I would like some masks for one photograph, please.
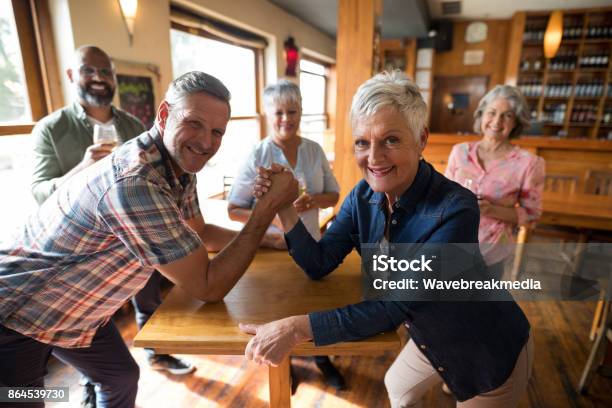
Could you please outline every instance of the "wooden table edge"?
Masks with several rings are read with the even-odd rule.
[[[304,343],[295,347],[292,351],[290,355],[297,356],[332,355],[351,356],[371,356],[378,355],[387,351],[399,351],[401,348],[401,342],[399,336],[394,332],[390,332],[371,338],[353,342],[344,342],[326,346],[316,347],[312,342]],[[176,341],[171,345],[163,341],[157,341],[134,338],[133,347],[151,348],[160,353],[167,353],[211,355],[243,355],[246,346],[245,342],[211,344],[201,345],[194,345],[192,340],[183,344]],[[393,339],[387,339],[390,335]]]

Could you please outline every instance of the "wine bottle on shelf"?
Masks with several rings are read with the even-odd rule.
[[[564,121],[564,117],[566,108],[566,104],[559,104],[561,105],[557,105],[555,109],[553,118],[554,122],[558,124],[562,124]]]
[[[602,119],[602,123],[606,125],[612,124],[612,106],[607,106],[605,109]]]
[[[538,70],[542,69],[543,65],[541,60],[539,57],[535,59],[533,63],[533,69],[537,71]]]
[[[585,105],[580,105],[580,109],[578,112],[578,120],[575,122],[582,123],[585,121],[586,117],[586,110]]]

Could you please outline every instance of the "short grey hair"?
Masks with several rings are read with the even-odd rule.
[[[302,101],[300,89],[296,84],[288,80],[281,80],[274,84],[270,85],[265,88],[263,94],[264,108],[266,112],[270,112],[275,109],[278,104],[286,103],[288,102],[297,104],[301,111]]]
[[[510,85],[497,85],[491,90],[480,100],[477,108],[474,114],[474,130],[477,134],[481,134],[482,116],[490,103],[499,98],[503,98],[507,100],[511,107],[516,117],[516,125],[509,134],[509,138],[517,138],[524,130],[530,126],[530,112],[526,100],[518,88]]]
[[[395,108],[404,118],[407,125],[418,142],[427,124],[427,107],[416,85],[410,80],[406,74],[398,70],[394,70],[390,72],[385,71],[376,75],[362,84],[358,89],[352,100],[350,115],[351,124],[354,128],[359,118],[371,116],[383,108],[390,106]]]
[[[184,74],[172,81],[165,95],[164,100],[168,103],[170,111],[184,100],[188,96],[200,92],[208,94],[226,103],[228,107],[228,118],[231,117],[231,108],[230,104],[231,94],[224,84],[218,79],[213,76],[200,71],[192,71]]]

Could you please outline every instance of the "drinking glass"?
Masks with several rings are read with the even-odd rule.
[[[298,173],[294,174],[298,182],[299,190],[299,197],[307,192],[307,188],[306,179],[304,175],[304,174],[298,172]]]
[[[114,125],[102,125],[94,124],[93,140],[94,144],[100,143],[113,145],[113,149],[118,143],[118,135]]]

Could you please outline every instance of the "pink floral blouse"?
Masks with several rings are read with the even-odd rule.
[[[476,195],[496,205],[516,207],[519,225],[530,225],[535,223],[542,214],[542,193],[544,184],[545,164],[543,159],[516,146],[504,157],[490,162],[486,171],[480,165],[477,154],[478,145],[482,142],[478,141],[458,144],[453,147],[448,160],[445,176],[450,179],[473,191]],[[479,230],[479,241],[481,245],[481,250],[487,264],[492,264],[503,260],[513,253],[513,247],[514,239],[513,230],[515,226],[507,222],[490,217],[481,215]]]

